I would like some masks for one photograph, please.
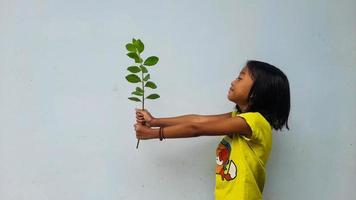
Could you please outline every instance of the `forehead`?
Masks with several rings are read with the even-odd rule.
[[[253,80],[254,80],[253,76],[252,75],[250,72],[249,68],[246,66],[242,68],[238,76],[245,78],[247,78]]]
[[[240,72],[240,75],[245,75],[249,74],[249,71],[247,67],[246,66],[242,68]]]

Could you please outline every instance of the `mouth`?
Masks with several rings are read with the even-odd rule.
[[[233,92],[234,91],[230,88],[227,93],[229,94]]]

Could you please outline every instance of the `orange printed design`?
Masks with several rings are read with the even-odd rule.
[[[222,175],[221,176],[222,180],[230,181],[237,177],[237,168],[233,160],[230,160],[231,148],[230,144],[224,139],[219,143],[217,150],[216,151],[216,164],[217,162],[216,169],[216,174]]]

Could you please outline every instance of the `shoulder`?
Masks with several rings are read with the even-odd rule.
[[[241,117],[245,119],[256,121],[263,124],[268,125],[270,125],[266,118],[260,113],[258,112],[245,112],[247,113],[242,113],[236,114],[236,116]]]
[[[244,119],[250,128],[252,132],[251,139],[260,139],[263,137],[265,137],[271,134],[272,130],[272,128],[270,124],[262,114],[258,112],[248,112],[244,113],[241,113],[236,115],[236,117],[240,117]]]

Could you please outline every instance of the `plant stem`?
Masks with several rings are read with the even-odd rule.
[[[144,77],[144,73],[141,68],[142,73],[141,74],[141,80],[143,93],[142,100],[142,110],[144,110],[144,79],[143,81]],[[140,65],[141,67],[142,65],[143,59],[141,59],[139,51],[138,53],[139,59],[141,60]],[[139,145],[140,140],[138,138],[136,148],[137,150]],[[142,125],[146,124],[144,123],[146,122],[142,122]]]

